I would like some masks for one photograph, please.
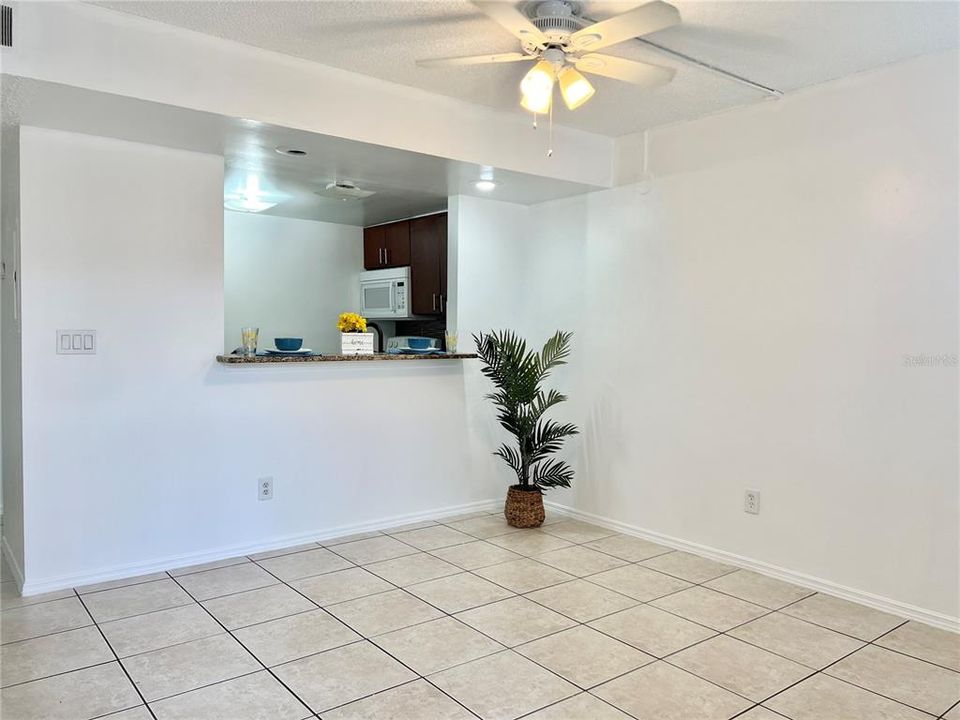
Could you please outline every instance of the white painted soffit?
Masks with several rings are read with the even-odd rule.
[[[71,86],[3,74],[0,86],[0,105],[4,125],[23,125],[119,139],[223,156],[229,173],[254,174],[286,198],[267,214],[340,223],[366,225],[445,208],[449,195],[466,194],[525,205],[591,192],[600,187],[470,163],[352,140],[245,120]],[[348,181],[377,193],[368,199],[349,203],[324,198],[318,195],[332,181]],[[484,176],[496,181],[493,191],[480,191],[474,184]],[[301,149],[307,154],[299,158],[277,153],[276,148]]]
[[[554,128],[554,155],[548,158],[546,124],[535,132],[526,115],[497,110],[412,88],[81,3],[67,2],[22,2],[15,5],[15,47],[3,50],[0,69],[5,74],[79,87],[232,117],[252,119],[281,126],[582,184],[604,187],[613,184],[614,139],[564,127]]]

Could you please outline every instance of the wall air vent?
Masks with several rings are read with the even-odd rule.
[[[13,10],[11,6],[5,5],[0,5],[0,46],[9,47],[13,47]]]

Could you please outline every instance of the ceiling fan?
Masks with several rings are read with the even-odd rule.
[[[525,3],[523,12],[510,3],[493,0],[470,0],[474,6],[517,38],[522,46],[518,52],[419,60],[417,64],[426,67],[459,66],[532,61],[536,63],[521,81],[521,106],[534,113],[543,114],[551,110],[554,84],[558,84],[565,104],[572,110],[581,106],[593,96],[595,89],[581,73],[590,73],[645,87],[653,87],[669,82],[675,73],[673,69],[594,52],[603,48],[677,24],[681,19],[677,8],[661,0],[654,0],[608,19],[594,23],[582,16],[582,4],[576,0],[543,0]]]

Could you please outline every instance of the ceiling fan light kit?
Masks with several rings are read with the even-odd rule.
[[[550,109],[553,92],[553,88],[556,78],[556,71],[553,63],[547,59],[542,59],[526,74],[520,84],[521,96],[521,106],[531,112],[538,114],[546,114]]]
[[[568,109],[575,110],[589,100],[595,93],[595,89],[587,79],[572,66],[565,66],[558,74],[558,78],[561,94]]]
[[[595,94],[594,88],[581,73],[591,73],[645,87],[654,87],[670,81],[674,73],[673,69],[613,56],[597,54],[597,50],[669,27],[681,22],[677,8],[662,0],[655,0],[597,23],[583,17],[581,3],[574,0],[535,0],[525,3],[522,10],[509,3],[493,0],[471,0],[474,6],[520,41],[520,52],[417,61],[424,66],[456,66],[531,61],[536,63],[521,81],[521,106],[537,115],[550,112],[554,85],[559,84],[562,97],[570,111],[580,107]]]

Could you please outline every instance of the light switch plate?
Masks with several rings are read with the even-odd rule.
[[[57,354],[96,354],[97,350],[97,338],[95,330],[57,330]]]

